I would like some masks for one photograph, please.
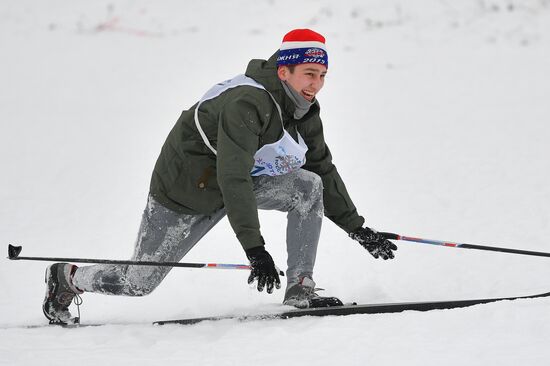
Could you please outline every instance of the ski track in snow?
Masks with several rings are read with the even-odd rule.
[[[212,84],[243,72],[249,59],[269,57],[278,47],[283,34],[292,28],[310,27],[326,35],[331,66],[320,98],[326,138],[337,166],[360,213],[373,228],[412,236],[550,252],[550,167],[549,162],[550,118],[550,0],[439,1],[431,0],[305,1],[297,3],[288,0],[183,2],[114,2],[5,0],[0,7],[0,112],[0,203],[0,240],[24,246],[23,255],[126,259],[131,256],[154,162],[165,138],[181,111],[193,105]],[[154,320],[273,311],[283,299],[282,290],[268,296],[246,286],[247,272],[174,269],[158,289],[145,298],[130,298],[84,294],[82,323],[114,323],[106,326],[69,329],[47,327],[28,329],[21,326],[46,324],[41,311],[45,263],[4,261],[0,266],[0,365],[51,365],[73,361],[81,365],[114,364],[123,365],[178,364],[271,365],[312,363],[318,365],[546,365],[550,354],[549,299],[509,301],[455,310],[248,322],[224,321],[185,326],[151,326]],[[362,303],[459,299],[524,295],[549,291],[549,262],[541,258],[447,248],[401,242],[393,262],[376,261],[332,223],[325,219],[314,278],[327,294]],[[246,259],[225,218],[185,258],[186,262],[244,263]],[[284,239],[285,214],[261,211],[262,233],[279,268],[286,262]]]

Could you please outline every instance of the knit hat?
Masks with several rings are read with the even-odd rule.
[[[317,63],[328,67],[328,58],[325,43],[325,39],[321,34],[309,29],[296,29],[289,32],[284,36],[277,60],[277,66],[288,65],[294,65],[308,63]]]

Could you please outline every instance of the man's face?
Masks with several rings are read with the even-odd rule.
[[[311,102],[323,86],[327,70],[326,66],[313,63],[309,63],[305,64],[300,64],[295,66],[294,72],[291,73],[289,68],[286,66],[280,66],[278,69],[278,75],[280,79],[287,82],[294,90],[298,92],[306,99]]]

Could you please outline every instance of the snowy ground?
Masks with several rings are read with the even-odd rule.
[[[269,57],[278,47],[283,33],[295,27],[311,27],[326,35],[330,58],[329,76],[320,97],[327,140],[354,201],[370,226],[407,235],[550,252],[550,163],[550,102],[550,0],[466,0],[454,2],[440,0],[260,1],[157,2],[137,1],[57,1],[4,0],[0,5],[0,242],[23,245],[25,255],[95,257],[124,259],[130,256],[146,196],[151,170],[164,139],[178,116],[214,83],[243,72],[249,59]],[[41,312],[45,263],[0,261],[0,365],[51,365],[73,361],[81,365],[217,364],[420,365],[546,365],[550,356],[550,299],[498,303],[459,310],[243,323],[228,321],[181,327],[152,327],[151,320],[262,311],[282,301],[282,290],[271,296],[257,293],[246,285],[247,272],[175,269],[151,296],[135,299],[85,294],[82,321],[124,324],[71,330],[52,328],[23,329],[21,325],[46,324]],[[345,301],[384,302],[519,295],[550,291],[548,259],[401,243],[395,261],[378,263],[327,219],[323,230],[316,270],[317,283]],[[186,257],[185,261],[238,263],[246,260],[226,220],[222,222]],[[285,263],[283,214],[262,212],[262,230],[279,267]]]

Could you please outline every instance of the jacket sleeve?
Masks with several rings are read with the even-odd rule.
[[[238,239],[245,250],[254,247],[265,244],[261,235],[256,199],[253,190],[253,181],[250,173],[254,163],[254,155],[258,147],[262,125],[256,103],[253,98],[239,98],[226,104],[219,115],[217,153],[217,177],[229,221]]]
[[[321,177],[324,189],[323,194],[325,216],[345,231],[349,233],[362,226],[365,221],[363,217],[359,215],[348,193],[344,183],[332,161],[332,157],[329,149],[325,142],[323,131],[322,122],[318,116],[307,122],[307,128],[305,129],[303,138],[308,146],[308,151],[306,155],[306,163],[304,168],[317,174]]]

